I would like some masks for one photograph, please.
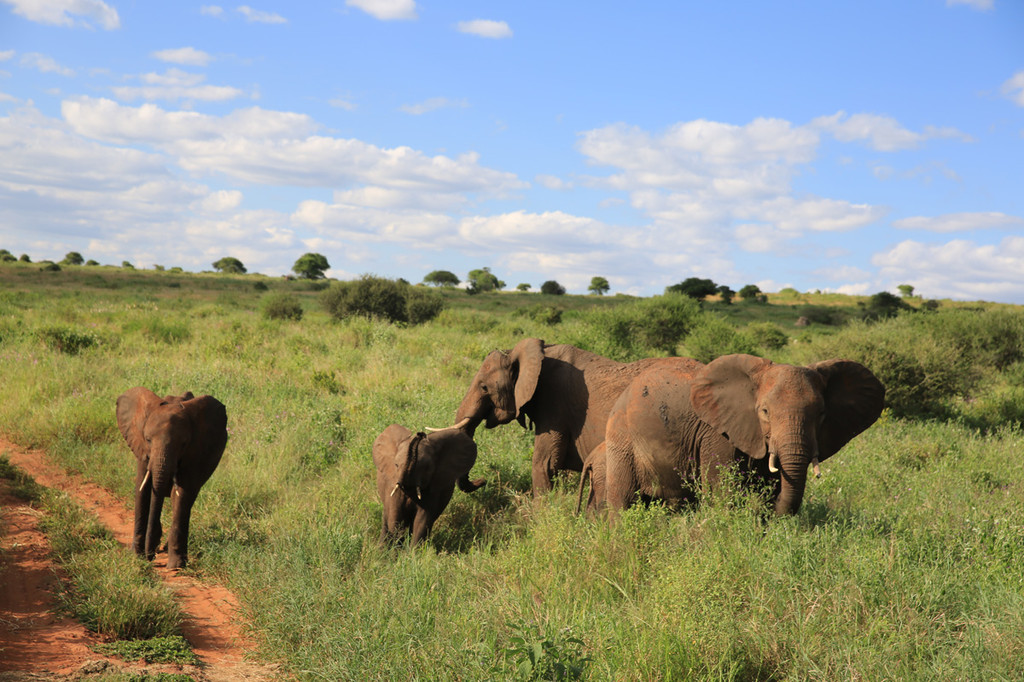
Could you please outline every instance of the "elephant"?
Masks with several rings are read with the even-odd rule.
[[[536,431],[532,461],[532,487],[534,495],[551,490],[551,478],[560,470],[582,471],[583,457],[603,441],[607,417],[617,397],[633,378],[643,370],[677,358],[652,358],[629,363],[621,363],[569,345],[548,345],[538,338],[522,339],[511,351],[493,351],[487,355],[457,410],[454,428],[464,429],[472,436],[480,422],[491,428],[517,420],[524,428],[528,417]]]
[[[803,499],[809,465],[819,475],[819,464],[876,421],[884,406],[885,389],[871,371],[855,361],[831,359],[804,367],[778,363],[749,354],[724,355],[701,367],[679,364],[647,371],[638,376],[617,399],[606,426],[603,496],[612,513],[632,505],[637,496],[679,504],[695,501],[699,484],[709,490],[718,485],[721,468],[737,467],[746,485],[767,484],[776,515],[797,514]],[[602,489],[593,484],[589,509],[600,508]],[[600,465],[588,460],[588,466],[596,472]]]
[[[133,550],[150,561],[155,558],[162,533],[161,516],[164,498],[172,497],[172,521],[167,544],[169,570],[185,568],[188,562],[188,540],[191,511],[200,489],[218,466],[227,442],[227,415],[225,405],[208,394],[196,398],[190,391],[178,396],[160,397],[145,387],[134,387],[119,396],[116,403],[116,418],[118,426],[137,462],[135,485],[135,512]]]
[[[400,424],[390,424],[374,441],[372,455],[377,472],[377,491],[383,506],[380,542],[397,541],[404,535],[411,535],[412,546],[420,544],[430,532],[435,522],[451,500],[456,483],[463,492],[471,493],[486,484],[484,479],[469,480],[468,475],[477,458],[477,446],[469,434],[457,429],[445,429],[426,434],[422,432],[415,433]]]

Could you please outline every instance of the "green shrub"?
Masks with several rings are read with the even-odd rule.
[[[685,346],[688,355],[701,362],[706,363],[722,355],[737,353],[756,353],[757,345],[751,336],[738,331],[727,321],[716,315],[705,315],[700,322],[685,339]]]
[[[282,319],[298,321],[302,319],[303,315],[303,309],[297,296],[293,294],[285,292],[277,292],[266,295],[261,302],[261,312],[262,316],[268,319]]]
[[[656,354],[674,355],[680,342],[696,325],[702,314],[699,302],[687,296],[671,293],[612,307],[582,313],[579,317],[583,327],[570,342],[580,347],[616,360],[629,361]]]
[[[54,350],[71,355],[76,355],[83,350],[99,344],[96,336],[87,332],[81,332],[65,327],[54,327],[41,328],[38,333],[40,337],[47,346]]]
[[[839,326],[843,324],[847,321],[848,315],[842,310],[834,306],[809,305],[799,308],[799,314],[813,324],[817,324],[831,326]]]
[[[784,347],[789,343],[789,338],[782,329],[772,322],[764,322],[752,323],[745,328],[744,332],[753,342],[758,347],[770,350],[776,350]]]
[[[392,322],[408,322],[416,324],[435,318],[445,306],[439,294],[422,289],[416,289],[405,283],[365,274],[359,280],[336,283],[321,294],[321,301],[326,310],[337,319],[344,319],[351,316],[359,316],[380,318]]]
[[[542,304],[536,304],[528,306],[524,306],[513,313],[518,317],[524,317],[540,324],[555,325],[561,322],[562,318],[563,310],[555,306],[551,306]]]

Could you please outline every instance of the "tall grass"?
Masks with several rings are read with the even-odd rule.
[[[607,300],[579,308],[566,296],[564,316],[508,314],[526,305],[515,295],[480,296],[480,309],[446,292],[449,307],[434,319],[412,328],[365,318],[332,319],[316,305],[317,292],[294,291],[307,311],[300,322],[262,318],[259,292],[247,281],[207,290],[186,278],[173,298],[157,287],[90,288],[85,294],[53,292],[0,301],[8,325],[0,328],[0,369],[8,385],[0,397],[0,430],[26,445],[45,447],[57,458],[129,499],[134,465],[113,420],[114,400],[127,388],[141,384],[161,393],[211,393],[228,407],[230,438],[221,466],[200,494],[192,520],[191,566],[235,588],[266,654],[303,679],[510,679],[527,676],[519,642],[550,643],[549,655],[579,665],[584,679],[1015,679],[1024,674],[1024,459],[1024,434],[994,407],[984,432],[966,422],[914,421],[894,405],[879,422],[823,465],[825,477],[809,484],[800,516],[765,520],[758,500],[726,492],[685,513],[669,513],[660,506],[631,508],[617,525],[575,517],[575,476],[559,479],[554,493],[534,500],[529,493],[532,434],[514,424],[476,432],[480,455],[473,476],[487,477],[488,486],[470,495],[457,492],[425,547],[386,549],[376,543],[381,518],[369,448],[377,434],[393,421],[414,428],[447,425],[484,354],[528,336],[579,345],[627,359],[644,354],[680,352],[706,315],[684,302],[645,330],[644,315],[666,301]],[[989,385],[1002,385],[1006,409],[1015,405],[1021,366],[1009,351],[1016,327],[1012,313],[997,333],[965,350],[988,365],[968,382],[941,367],[948,338],[915,319],[852,327],[772,352],[777,359],[803,362],[844,354],[866,362],[899,398],[903,365],[923,366],[938,385],[952,387],[939,403],[953,405]],[[35,331],[56,324],[96,335],[98,343],[71,355],[45,345]],[[141,322],[156,317],[188,325],[189,334],[170,343],[153,337]],[[967,311],[957,324],[989,320],[984,313]]]

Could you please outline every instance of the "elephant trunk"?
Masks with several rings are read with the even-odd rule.
[[[776,515],[796,514],[800,508],[806,484],[808,459],[805,455],[798,454],[780,456],[781,464],[781,490],[775,505],[775,511]]]
[[[167,453],[156,453],[150,456],[149,471],[152,476],[152,487],[154,496],[161,498],[169,497],[173,485],[176,466],[176,462],[174,457]]]

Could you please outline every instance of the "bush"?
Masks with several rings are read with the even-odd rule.
[[[321,301],[327,311],[338,320],[354,315],[379,318],[392,322],[406,322],[417,324],[433,319],[444,309],[444,301],[438,294],[422,289],[417,289],[405,283],[365,274],[359,280],[337,283],[321,293]]]
[[[522,307],[513,314],[519,317],[524,317],[540,324],[553,325],[557,324],[561,322],[563,310],[554,306],[549,306],[541,304]]]
[[[810,323],[831,326],[839,326],[843,324],[847,321],[847,314],[836,306],[804,306],[799,309],[799,313],[802,317],[806,317]]]
[[[678,294],[667,294],[612,307],[583,313],[579,317],[583,327],[582,334],[571,341],[574,345],[619,361],[630,361],[656,354],[674,355],[679,343],[696,325],[701,315],[700,304],[692,298]]]
[[[753,342],[758,347],[770,350],[776,350],[784,347],[789,343],[789,338],[782,329],[772,322],[765,322],[753,323],[747,326],[744,332]]]
[[[76,355],[83,350],[97,345],[98,341],[96,336],[90,333],[83,333],[64,327],[48,327],[39,330],[38,334],[45,344],[52,349],[70,355]]]
[[[261,303],[261,314],[268,319],[283,319],[299,321],[303,316],[303,310],[300,301],[294,294],[279,292],[270,294],[264,297]]]
[[[685,345],[688,355],[701,362],[706,363],[722,355],[734,353],[756,353],[756,344],[752,337],[735,329],[730,323],[716,315],[705,315],[700,322],[685,339]]]
[[[564,295],[566,291],[565,287],[561,285],[555,280],[548,280],[543,283],[541,287],[541,293],[551,295]]]

